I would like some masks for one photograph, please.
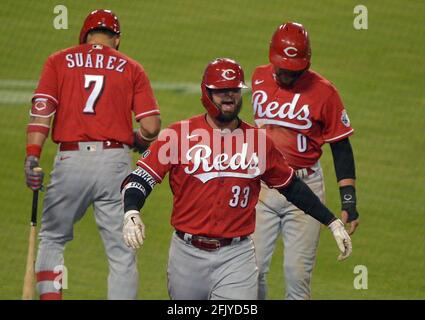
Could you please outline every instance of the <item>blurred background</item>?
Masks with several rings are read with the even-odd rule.
[[[312,299],[425,299],[425,293],[425,200],[425,135],[423,130],[425,113],[425,30],[422,25],[425,12],[425,2],[393,0],[383,1],[277,1],[233,0],[198,1],[192,0],[164,1],[44,1],[3,0],[1,5],[0,96],[0,299],[20,299],[26,260],[32,192],[25,186],[23,167],[25,152],[25,135],[31,95],[36,86],[44,62],[51,53],[77,44],[81,26],[88,13],[97,8],[111,9],[119,16],[122,30],[120,50],[140,62],[148,73],[161,109],[163,126],[202,112],[199,87],[203,71],[208,62],[217,57],[231,57],[243,66],[248,81],[257,65],[268,63],[268,47],[271,36],[277,26],[286,21],[300,22],[309,30],[312,49],[312,68],[333,82],[338,88],[356,132],[351,141],[356,159],[358,208],[361,216],[361,224],[353,239],[354,252],[350,259],[342,263],[336,262],[337,248],[330,232],[323,229],[312,284]],[[147,240],[138,254],[140,278],[139,299],[168,299],[166,272],[169,242],[172,231],[169,222],[172,203],[168,182],[166,181],[152,193],[143,210],[143,218],[147,228]],[[75,238],[65,249],[65,264],[68,269],[68,289],[64,290],[64,299],[106,299],[107,259],[90,209],[84,218],[75,227]],[[334,212],[339,213],[340,203],[330,150],[326,145],[321,163],[326,177],[327,204]],[[285,296],[282,266],[282,245],[280,240],[272,261],[269,279],[269,299],[281,299]],[[356,30],[353,26],[355,7],[361,4],[368,9],[368,30]],[[50,173],[57,146],[49,140],[42,153],[41,166]],[[58,30],[53,26],[56,5],[65,5],[68,16],[68,29]],[[355,266],[366,266],[368,273],[367,289],[354,289]],[[253,124],[250,93],[248,89],[244,95],[243,119]],[[45,183],[50,180],[47,173]]]

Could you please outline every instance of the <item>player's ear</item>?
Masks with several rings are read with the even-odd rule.
[[[118,50],[119,45],[120,43],[120,37],[114,37],[114,47]]]

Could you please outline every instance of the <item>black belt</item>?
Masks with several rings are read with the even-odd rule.
[[[230,245],[235,242],[240,242],[244,240],[248,239],[248,236],[244,236],[235,238],[212,238],[203,236],[191,235],[181,231],[176,230],[176,235],[183,240],[188,242],[194,246],[202,250],[209,251],[213,251],[217,250],[222,247]],[[189,235],[186,237],[184,236]]]

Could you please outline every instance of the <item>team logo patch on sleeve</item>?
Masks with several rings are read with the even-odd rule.
[[[345,125],[343,126],[349,127],[350,125],[350,121],[347,113],[345,109],[342,111],[341,118],[341,122]]]

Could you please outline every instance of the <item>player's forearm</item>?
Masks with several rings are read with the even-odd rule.
[[[348,221],[357,220],[359,215],[356,208],[357,202],[355,184],[355,165],[353,152],[348,138],[347,138],[340,141],[330,144],[333,156],[335,169],[340,193],[341,203],[341,210],[348,212]]]
[[[332,212],[328,209],[305,183],[296,177],[295,177],[287,187],[278,189],[278,191],[286,197],[288,201],[292,202],[294,205],[317,220],[323,224],[327,226],[336,219]]]
[[[31,117],[30,121],[27,128],[27,151],[26,149],[27,156],[32,155],[38,158],[40,157],[41,151],[45,141],[48,136],[50,128],[51,117],[46,118],[36,117]]]
[[[150,142],[154,140],[158,135],[160,131],[161,125],[161,119],[159,115],[156,115],[144,118],[143,118],[139,121],[140,127],[139,129],[141,137],[145,140]]]
[[[156,183],[155,179],[146,171],[142,168],[138,167],[123,181],[121,188],[121,193],[123,194],[124,208],[124,212],[127,212],[131,210],[135,210],[140,211]]]
[[[355,180],[355,167],[354,156],[352,148],[350,142],[348,138],[330,144],[334,161],[334,165],[337,181],[343,183],[339,186],[350,185],[355,185],[351,182]],[[346,179],[348,181],[342,181]]]
[[[140,127],[134,131],[134,139],[133,148],[140,152],[144,152],[157,137],[160,131],[161,121],[159,116],[155,115],[150,117],[144,118],[140,120]]]

